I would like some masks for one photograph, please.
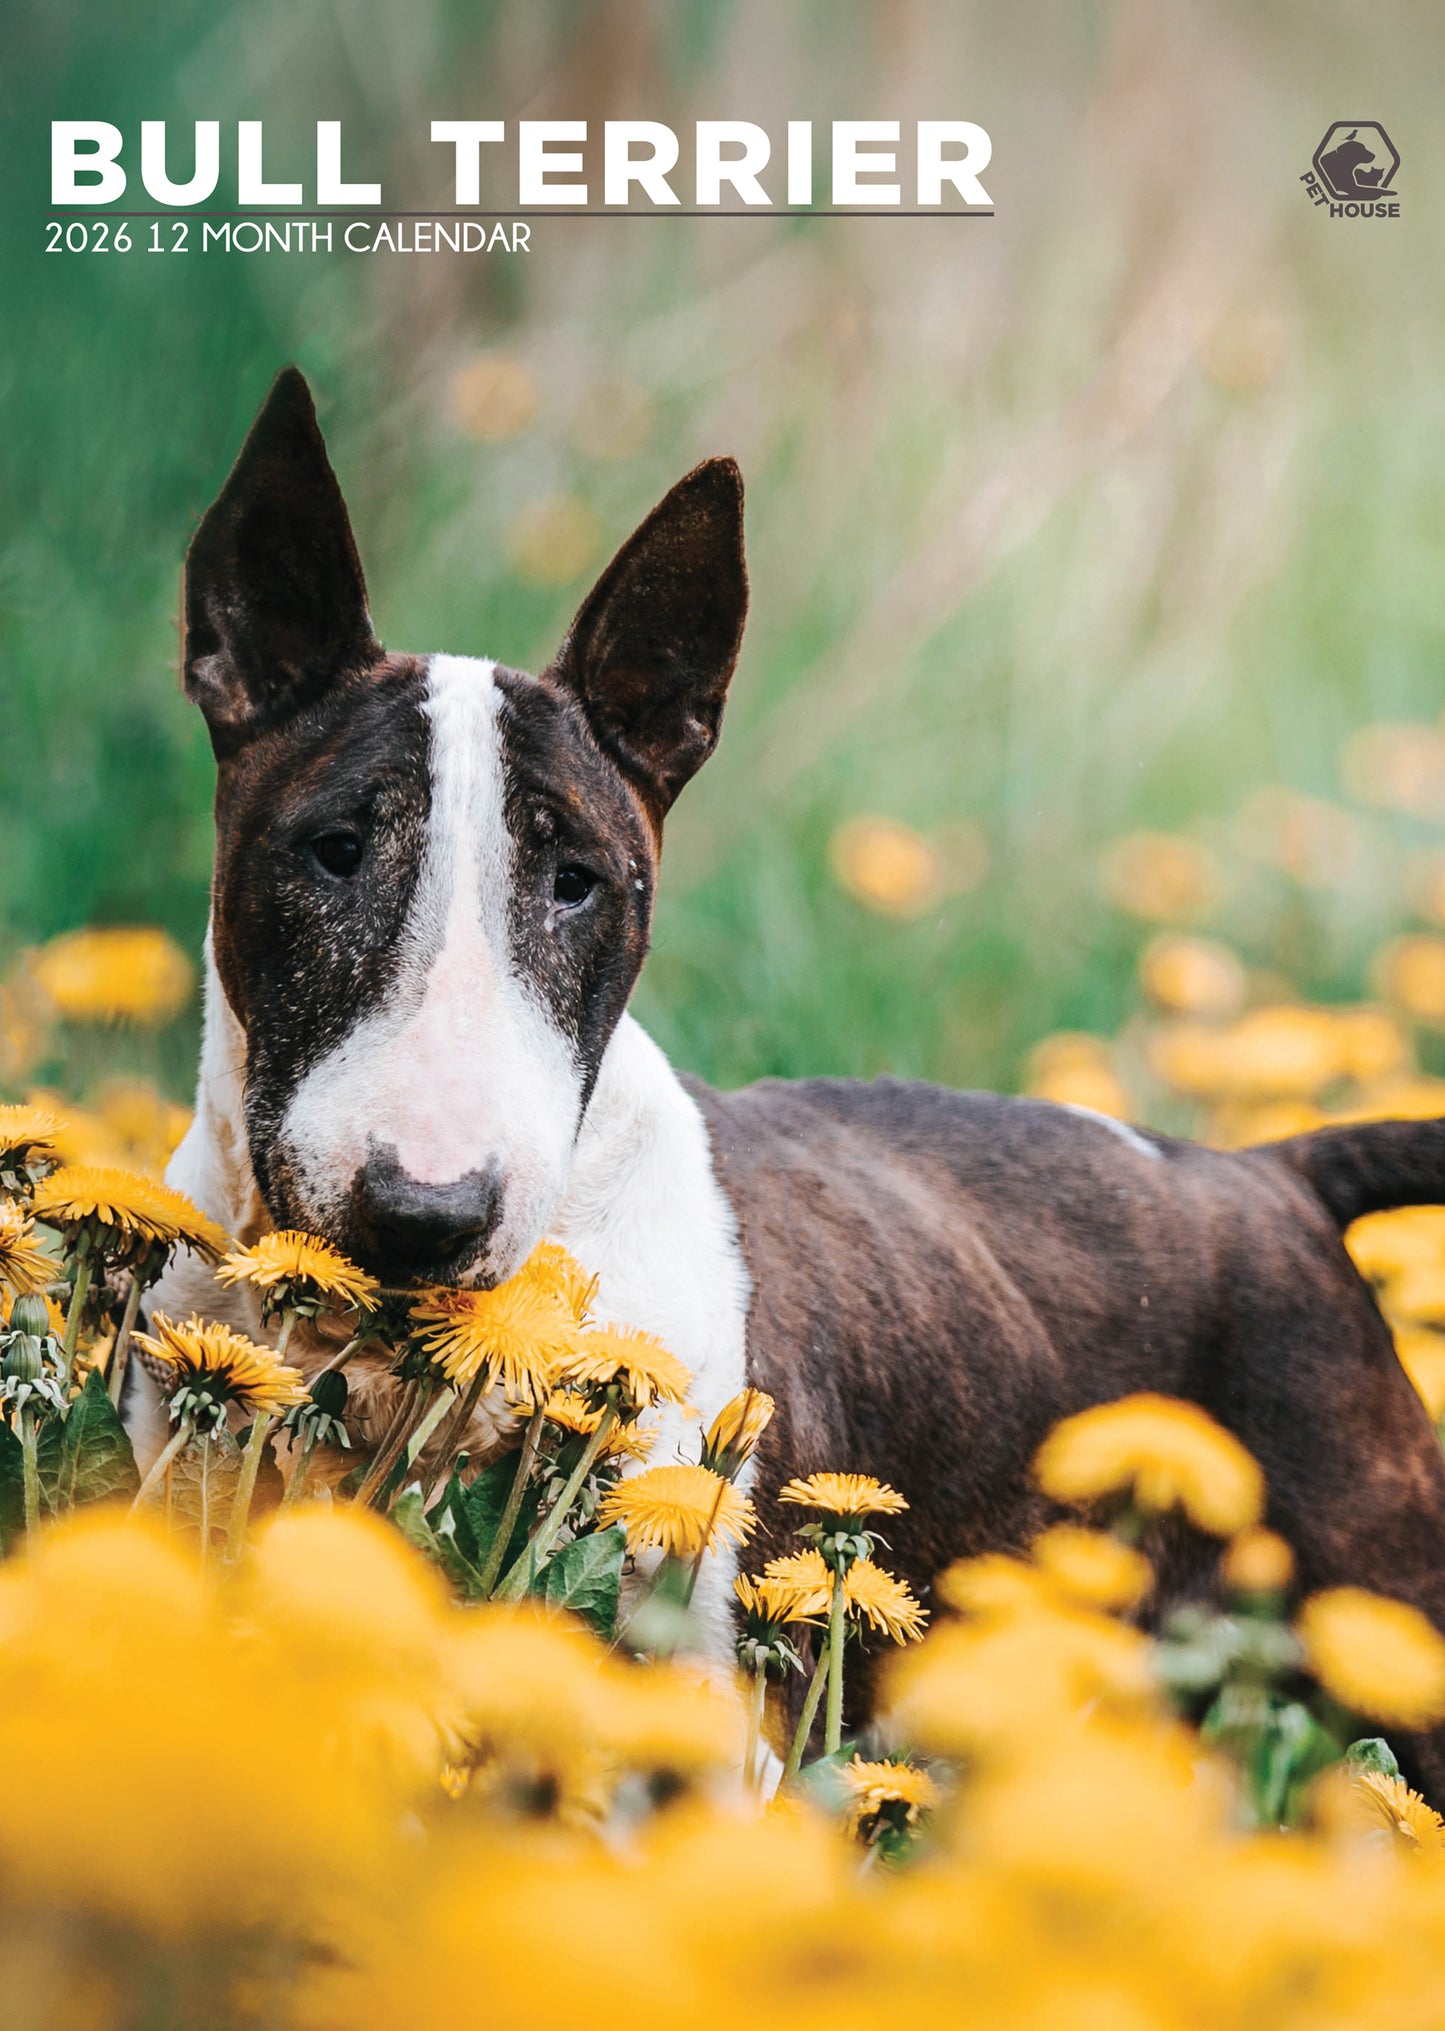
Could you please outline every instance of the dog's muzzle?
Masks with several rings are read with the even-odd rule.
[[[403,1168],[394,1150],[374,1144],[353,1186],[354,1225],[369,1266],[386,1284],[415,1280],[446,1281],[456,1279],[480,1259],[499,1224],[504,1198],[500,1171],[492,1165],[439,1185],[419,1182]]]

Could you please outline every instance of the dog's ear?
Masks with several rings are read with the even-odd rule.
[[[189,548],[184,572],[184,688],[204,713],[218,759],[306,704],[345,670],[363,665],[379,652],[370,624],[363,575],[339,486],[327,456],[308,385],[292,367],[278,375],[216,502],[206,514]]]
[[[634,786],[657,826],[678,793],[716,745],[726,693],[739,651],[748,598],[743,542],[743,491],[740,471],[730,458],[703,462],[674,487],[628,540],[585,600],[548,675],[569,687],[581,701],[595,736]]]

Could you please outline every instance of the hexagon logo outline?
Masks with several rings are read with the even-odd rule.
[[[1398,198],[1393,182],[1400,166],[1400,157],[1382,124],[1374,120],[1333,121],[1316,149],[1312,161],[1321,184],[1335,203],[1374,202],[1382,198]]]

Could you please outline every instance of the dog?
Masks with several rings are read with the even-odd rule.
[[[647,946],[665,815],[716,744],[748,606],[741,475],[728,458],[703,462],[666,495],[601,574],[547,670],[534,676],[486,658],[389,652],[376,640],[352,530],[302,376],[280,375],[186,558],[183,687],[203,713],[217,759],[217,838],[197,1114],[168,1175],[229,1231],[251,1239],[271,1224],[315,1230],[381,1277],[489,1286],[513,1274],[545,1235],[563,1242],[597,1278],[601,1314],[653,1331],[688,1365],[703,1418],[752,1382],[778,1405],[758,1458],[759,1558],[786,1539],[774,1492],[787,1477],[823,1467],[878,1475],[912,1503],[889,1527],[890,1561],[920,1591],[957,1556],[1026,1544],[1052,1514],[1029,1476],[1035,1448],[1061,1416],[1138,1389],[1193,1399],[1239,1436],[1268,1475],[1270,1520],[1295,1546],[1304,1588],[1354,1582],[1412,1602],[1445,1628],[1445,1461],[1341,1231],[1367,1211],[1445,1199],[1445,1123],[1339,1127],[1244,1152],[1218,1153],[1063,1106],[896,1081],[768,1081],[725,1094],[677,1073],[626,1010]],[[259,1326],[257,1317],[195,1265],[170,1271],[154,1302]],[[731,1564],[714,1559],[698,1597],[708,1647],[731,1656]],[[1207,1584],[1208,1547],[1182,1540],[1161,1578],[1160,1600]],[[696,1428],[669,1414],[654,1459],[696,1457]],[[1445,1733],[1413,1745],[1429,1788],[1445,1794]]]

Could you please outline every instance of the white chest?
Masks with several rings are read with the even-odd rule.
[[[599,1281],[597,1314],[609,1322],[636,1326],[656,1335],[692,1373],[691,1415],[669,1407],[664,1411],[650,1464],[698,1460],[702,1428],[744,1386],[749,1283],[731,1206],[715,1177],[707,1132],[700,1113],[658,1048],[630,1018],[625,1017],[608,1051],[582,1133],[555,1235]],[[720,1552],[707,1558],[694,1600],[710,1652],[721,1661],[731,1660],[730,1596],[736,1557]]]

